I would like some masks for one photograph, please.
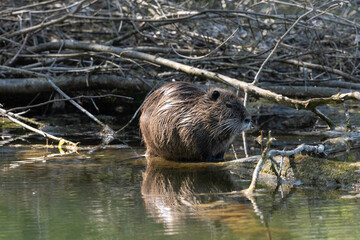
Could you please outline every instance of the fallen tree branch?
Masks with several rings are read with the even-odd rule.
[[[298,86],[277,84],[277,85],[264,84],[260,84],[256,86],[258,86],[264,89],[266,89],[275,92],[279,94],[285,94],[288,96],[305,98],[310,96],[314,98],[315,97],[322,98],[338,94],[339,92],[344,93],[349,93],[355,91],[348,88],[331,87],[319,86]]]
[[[323,71],[335,74],[340,76],[344,78],[353,82],[359,83],[360,81],[360,77],[357,77],[346,73],[337,69],[330,67],[312,63],[306,62],[301,61],[293,59],[290,59],[286,60],[279,60],[279,61],[287,63],[298,66],[300,66],[312,69],[317,70]]]
[[[295,79],[281,80],[283,79],[265,79],[263,78],[261,82],[257,86],[268,89],[272,91],[277,91],[271,89],[279,89],[279,91],[285,91],[287,87],[291,92],[291,88],[298,88],[297,91],[300,91],[299,86],[306,90],[308,89],[312,90],[311,88],[315,87],[320,88],[318,87],[336,90],[337,88],[337,92],[333,93],[327,93],[324,91],[318,91],[321,95],[326,94],[326,96],[333,95],[341,91],[341,92],[346,90],[349,91],[353,91],[360,90],[360,83],[347,82],[341,79],[337,80],[327,79],[318,80],[314,79],[308,80],[310,79],[297,79],[295,76]],[[274,73],[274,74],[282,75],[278,73]],[[315,95],[317,91],[313,91]]]
[[[56,50],[61,47],[69,49],[83,50],[92,51],[114,53],[127,58],[133,58],[142,60],[168,67],[180,71],[193,75],[195,75],[230,85],[248,92],[254,95],[262,97],[279,104],[299,109],[303,109],[313,111],[318,106],[331,103],[340,103],[348,99],[360,100],[360,93],[357,92],[341,94],[337,94],[327,98],[317,98],[306,100],[301,100],[293,99],[253,85],[224,75],[201,69],[156,56],[131,50],[127,50],[122,48],[90,43],[84,43],[73,41],[64,41],[62,42],[53,42],[41,44],[37,46],[28,48],[27,50],[33,52],[38,52],[52,50]]]
[[[301,153],[302,151],[311,152],[317,154],[321,154],[325,152],[325,146],[322,144],[317,145],[319,146],[314,146],[302,144],[293,149],[294,150],[272,150],[268,151],[267,156],[268,158],[278,156],[290,156]]]
[[[111,136],[104,136],[104,138],[109,139],[113,138],[113,137],[115,133],[110,127],[103,123],[99,120],[92,114],[85,109],[83,107],[73,100],[64,92],[58,87],[56,85],[50,77],[44,74],[34,72],[18,68],[14,68],[5,66],[0,66],[0,70],[3,70],[17,73],[35,76],[43,78],[45,78],[52,87],[66,99],[82,112],[92,119],[94,121],[100,125],[101,125],[103,129],[106,129],[106,133],[109,134],[111,133]]]
[[[68,145],[67,147],[71,149],[77,149],[78,147],[78,143],[74,143],[68,140],[61,138],[55,136],[47,133],[41,130],[35,128],[22,122],[19,120],[11,116],[14,113],[10,113],[8,112],[4,109],[0,108],[0,113],[1,115],[6,117],[13,122],[31,131],[41,135],[47,138],[55,140],[59,142],[58,146],[61,147],[64,143]]]
[[[115,89],[115,88],[122,89],[129,91],[139,92],[146,92],[152,89],[150,86],[144,82],[137,79],[130,79],[119,76],[107,74],[90,74],[89,76],[83,75],[75,75],[65,74],[67,75],[56,76],[52,78],[53,81],[58,87],[63,89],[71,87],[71,91],[79,90],[84,89]],[[54,89],[45,78],[41,77],[42,78],[19,78],[1,79],[0,84],[0,94],[21,94],[23,93],[28,94],[42,92],[50,92],[54,90]]]
[[[39,123],[37,122],[28,118],[22,116],[18,113],[16,114],[10,111],[6,111],[6,112],[9,116],[22,121],[25,122],[35,125],[39,127],[43,127],[44,125],[45,124]],[[24,110],[23,108],[22,110]]]
[[[320,109],[314,108],[312,111],[320,118],[325,121],[330,129],[335,129],[335,123],[319,110]]]

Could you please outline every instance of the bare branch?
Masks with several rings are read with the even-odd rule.
[[[14,72],[38,77],[45,78],[52,87],[59,93],[64,97],[69,100],[72,104],[82,112],[84,113],[93,120],[103,127],[103,129],[107,125],[103,123],[99,120],[92,114],[86,110],[76,102],[73,100],[65,93],[59,88],[56,85],[52,80],[51,78],[44,74],[34,72],[22,69],[9,67],[5,66],[0,66],[0,70],[2,70]]]
[[[323,98],[304,100],[299,100],[293,99],[253,85],[224,75],[190,66],[157,56],[152,55],[131,50],[122,49],[122,48],[106,46],[98,44],[90,44],[73,41],[65,41],[63,42],[56,42],[41,44],[35,47],[28,48],[29,51],[36,52],[44,51],[61,48],[62,44],[64,48],[80,50],[107,52],[114,53],[124,57],[139,59],[164,66],[190,74],[195,75],[231,85],[237,88],[247,91],[252,94],[265,98],[277,103],[299,109],[303,109],[312,111],[315,107],[326,104],[333,103],[338,103],[343,101],[346,99],[352,99],[359,100],[359,93],[355,92],[350,94],[335,95],[328,98]]]
[[[63,143],[67,144],[70,149],[77,149],[78,147],[78,143],[74,143],[70,141],[55,136],[47,133],[43,131],[30,126],[26,124],[11,116],[11,113],[10,113],[5,110],[1,108],[0,109],[0,114],[6,117],[13,122],[31,131],[41,135],[46,138],[52,139],[58,141],[59,141],[59,146],[60,148]]]
[[[10,38],[19,35],[27,33],[36,31],[58,23],[61,22],[70,17],[75,13],[81,10],[82,4],[89,0],[81,0],[78,4],[77,8],[70,14],[66,14],[59,18],[52,20],[48,22],[39,24],[34,26],[22,29],[12,33],[7,33],[2,36]]]

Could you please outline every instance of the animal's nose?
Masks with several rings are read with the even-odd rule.
[[[245,125],[246,124],[250,124],[252,120],[251,117],[246,117],[244,120]]]

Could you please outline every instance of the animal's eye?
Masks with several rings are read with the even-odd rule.
[[[212,99],[210,100],[216,101],[220,95],[220,92],[216,90],[215,89],[212,93],[210,98]]]
[[[230,103],[226,103],[226,107],[231,108],[232,108],[232,105]]]

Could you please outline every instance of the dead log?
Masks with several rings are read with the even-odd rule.
[[[146,81],[142,81],[138,79],[130,79],[120,76],[113,75],[107,74],[90,74],[89,76],[85,75],[73,76],[75,75],[66,75],[58,76],[53,78],[54,83],[61,89],[67,89],[72,91],[90,89],[114,89],[125,90],[131,92],[147,92],[151,90],[150,86]],[[45,78],[17,78],[7,79],[5,78],[0,80],[0,94],[4,95],[9,94],[32,94],[42,92],[49,92],[54,91],[54,89]],[[71,88],[69,89],[69,85]]]

